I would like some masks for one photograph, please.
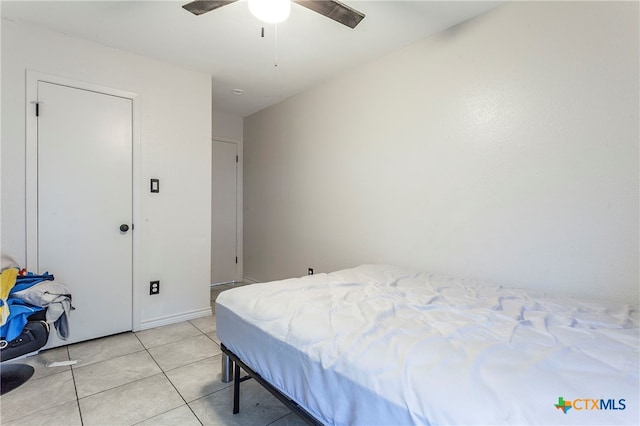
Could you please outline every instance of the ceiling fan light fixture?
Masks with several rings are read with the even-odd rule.
[[[287,19],[290,13],[291,5],[291,0],[248,0],[248,7],[252,14],[261,21],[269,23],[280,23]]]

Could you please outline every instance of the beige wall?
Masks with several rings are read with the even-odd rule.
[[[214,108],[212,112],[212,138],[220,140],[229,140],[239,142],[241,142],[243,137],[243,117],[227,113]]]
[[[137,279],[134,289],[140,301],[138,312],[133,312],[143,328],[173,322],[204,314],[209,310],[210,259],[211,147],[211,78],[207,75],[186,70],[164,63],[35,27],[3,20],[2,29],[2,252],[13,256],[21,265],[25,265],[25,105],[32,100],[25,99],[25,74],[27,69],[88,83],[137,93],[140,100],[140,133],[139,184],[140,199],[133,203],[139,205],[140,223],[135,223],[135,231],[139,237],[140,255],[134,264]],[[148,295],[149,281],[158,279],[162,282],[162,293],[152,297]],[[151,177],[161,179],[161,194],[149,194],[149,181]]]
[[[639,211],[638,2],[515,2],[500,7],[486,15],[405,48],[244,119],[244,276],[261,281],[305,274],[308,265],[320,272],[371,262],[394,263],[454,275],[566,293],[638,300],[639,263],[638,232]]]

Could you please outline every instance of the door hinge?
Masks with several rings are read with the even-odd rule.
[[[236,265],[238,262],[238,258],[236,255],[235,260]]]
[[[236,163],[240,162],[239,161],[239,157],[240,156],[236,155]]]
[[[35,102],[35,113],[36,117],[39,117],[39,102]]]

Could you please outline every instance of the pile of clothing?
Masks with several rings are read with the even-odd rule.
[[[58,337],[66,340],[69,334],[69,325],[68,320],[70,311],[74,309],[71,303],[71,293],[64,284],[54,281],[54,276],[46,272],[40,275],[29,272],[16,266],[10,266],[2,269],[0,276],[0,316],[1,320],[0,335],[0,347],[5,346],[20,335],[30,316],[45,309],[45,319],[48,324],[55,327]]]

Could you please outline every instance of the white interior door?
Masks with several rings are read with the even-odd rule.
[[[59,341],[53,332],[48,347],[90,339],[132,329],[132,100],[125,98],[39,81],[38,86],[38,263],[40,272],[48,271],[71,289],[74,310],[70,316],[70,338],[66,341]],[[121,224],[130,228],[127,232],[120,231]]]
[[[211,275],[213,283],[231,282],[237,280],[237,213],[236,209],[237,197],[237,144],[228,142],[213,141],[212,152],[212,265]]]

